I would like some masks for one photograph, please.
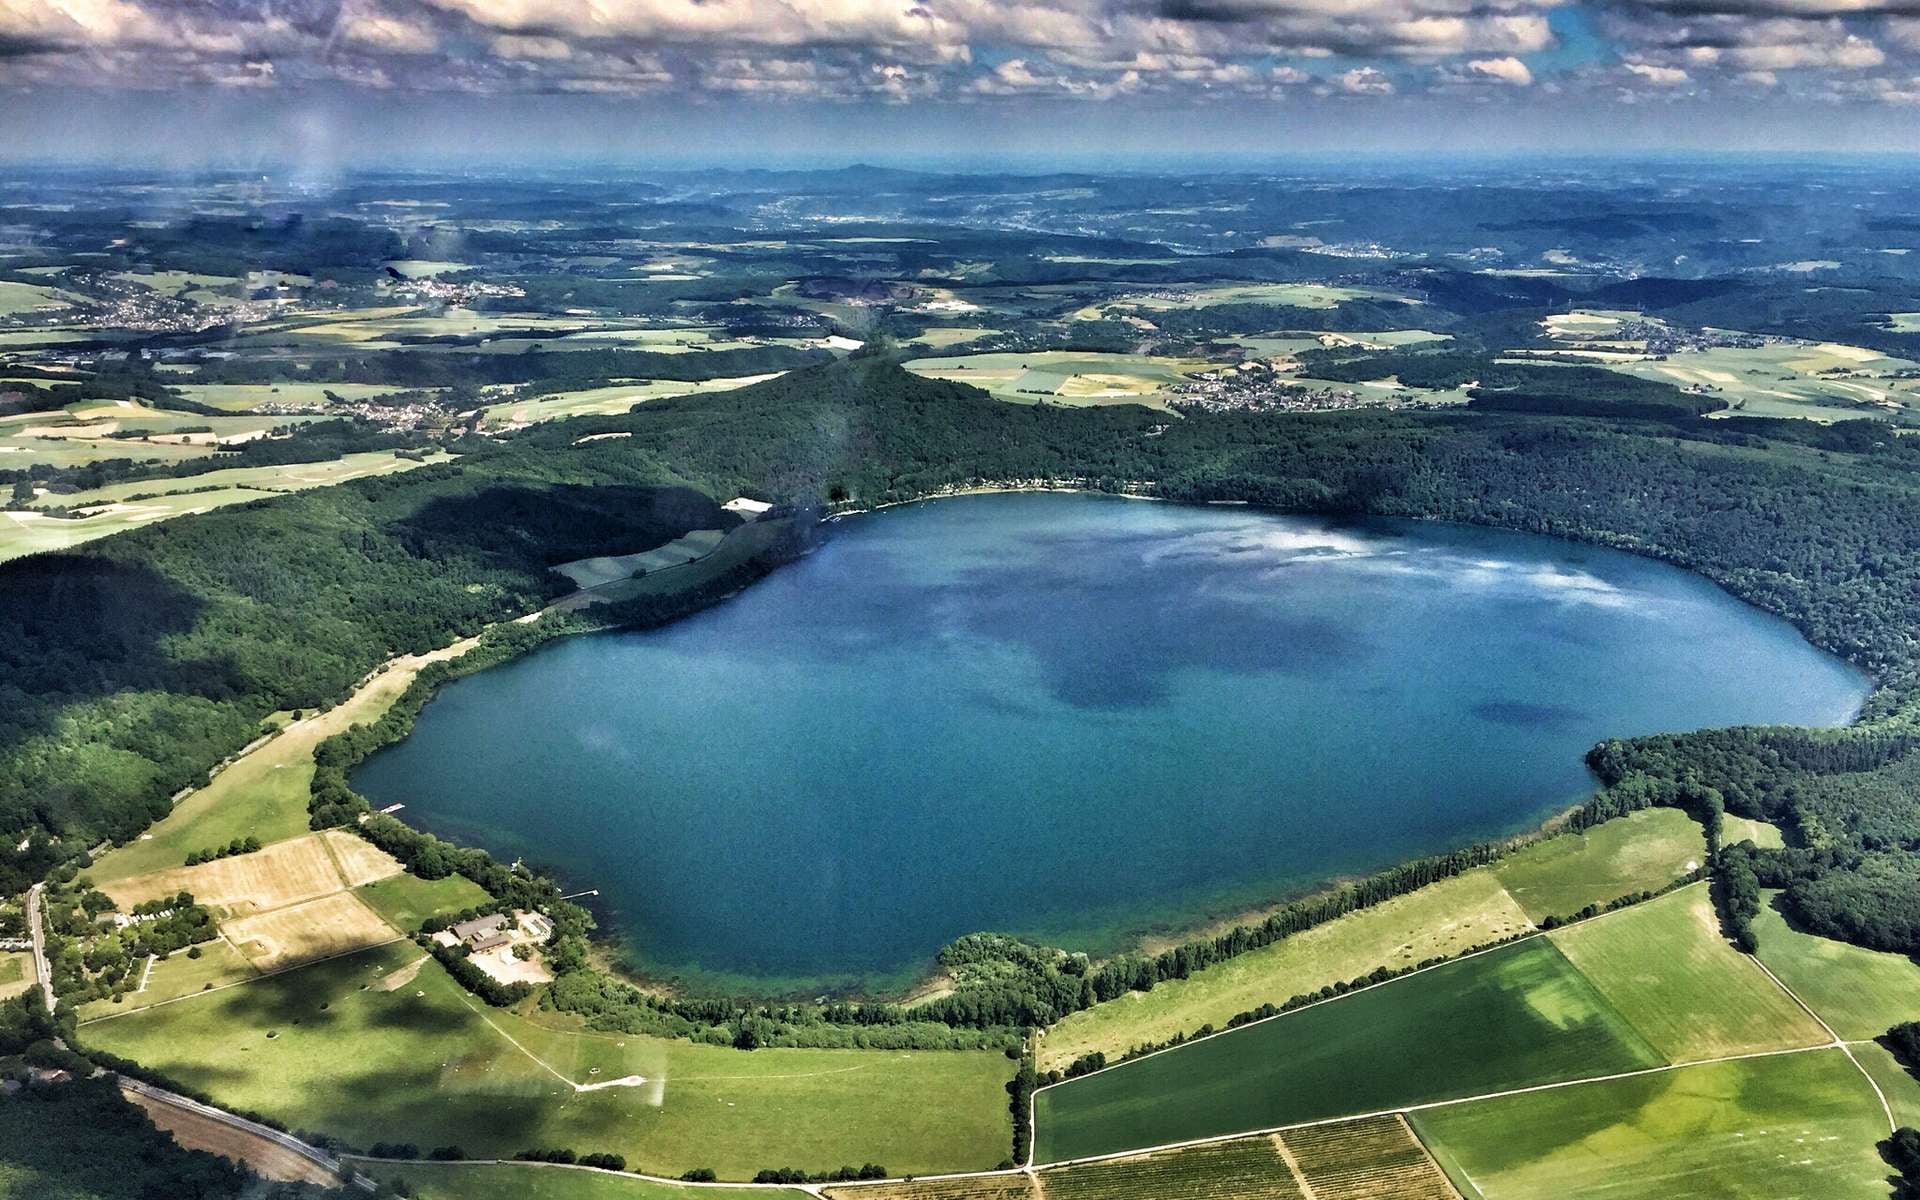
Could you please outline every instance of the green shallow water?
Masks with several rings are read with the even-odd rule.
[[[1602,737],[1750,722],[1842,723],[1868,692],[1865,677],[1698,577],[1650,560],[1546,538],[1437,523],[1326,520],[1081,496],[962,497],[842,520],[825,548],[721,605],[661,631],[573,638],[446,688],[406,741],[366,762],[353,782],[378,805],[404,801],[410,822],[553,870],[572,888],[600,888],[602,915],[642,969],[699,983],[809,989],[895,985],[923,969],[938,947],[961,933],[996,928],[1099,951],[1143,930],[1237,908],[1325,880],[1526,827],[1592,790],[1581,756]]]

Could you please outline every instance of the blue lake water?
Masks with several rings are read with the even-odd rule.
[[[956,935],[991,928],[1104,951],[1139,933],[1241,909],[1331,878],[1525,828],[1592,791],[1583,752],[1602,738],[1745,722],[1844,723],[1867,693],[1865,677],[1698,577],[1650,560],[1547,538],[1435,523],[1326,520],[1081,496],[1001,495],[944,500],[842,520],[823,549],[714,608],[660,631],[573,638],[451,686],[423,712],[413,736],[363,765],[354,786],[419,826],[548,868],[571,887],[601,889],[601,912],[640,969],[698,984],[813,988],[899,984]]]

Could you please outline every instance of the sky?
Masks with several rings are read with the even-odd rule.
[[[893,0],[0,0],[0,158],[214,164],[323,159],[336,164],[557,160],[802,162],[1127,161],[1349,153],[1920,152],[1920,0]]]

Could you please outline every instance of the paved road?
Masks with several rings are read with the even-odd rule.
[[[50,965],[46,956],[41,913],[44,883],[35,883],[28,891],[26,901],[26,916],[31,938],[37,976],[47,1011],[52,1014],[57,1003],[51,981]]]

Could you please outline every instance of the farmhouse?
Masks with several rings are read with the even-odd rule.
[[[456,923],[450,930],[457,942],[469,942],[476,950],[504,944],[507,939],[503,931],[508,919],[504,914],[494,914]],[[489,946],[481,946],[482,941],[491,941]]]

